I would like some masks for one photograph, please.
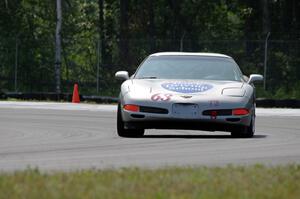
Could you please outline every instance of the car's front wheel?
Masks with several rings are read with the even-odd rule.
[[[232,137],[241,138],[250,138],[254,136],[255,128],[255,119],[254,117],[251,121],[250,126],[240,126],[235,128],[231,131],[231,135]]]
[[[120,137],[142,137],[144,134],[144,129],[125,129],[124,126],[124,122],[122,118],[121,109],[120,103],[119,105],[118,103],[117,118],[117,132]]]

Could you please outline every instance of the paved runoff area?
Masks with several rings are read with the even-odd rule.
[[[249,139],[231,138],[229,133],[223,132],[214,132],[179,130],[147,130],[144,138],[119,138],[116,133],[116,105],[74,104],[66,103],[30,102],[16,102],[0,101],[0,171],[11,171],[37,167],[43,171],[62,170],[67,171],[94,168],[101,169],[105,168],[140,167],[155,168],[169,166],[223,166],[228,164],[239,165],[246,165],[259,163],[269,165],[300,163],[300,109],[269,109],[257,108],[256,135]]]

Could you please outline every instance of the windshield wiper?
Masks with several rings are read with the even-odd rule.
[[[157,77],[153,76],[145,76],[138,78],[139,79],[157,79]]]

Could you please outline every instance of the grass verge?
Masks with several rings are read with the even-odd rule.
[[[174,168],[169,168],[152,170],[131,168],[116,170],[88,170],[66,173],[60,172],[48,174],[39,172],[38,170],[28,170],[20,172],[0,174],[0,198],[6,199],[27,198],[33,199],[62,198],[82,199],[85,198],[149,198],[202,198],[208,199],[221,198],[259,198],[263,199],[270,198],[283,198],[296,199],[300,198],[300,165],[296,165],[269,167],[258,165],[245,167],[241,166],[236,167],[230,166],[224,167]]]

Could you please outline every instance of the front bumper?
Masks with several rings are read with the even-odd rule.
[[[238,126],[249,126],[251,122],[252,116],[255,113],[252,110],[248,115],[242,116],[235,116],[231,115],[225,116],[220,116],[214,117],[201,115],[201,112],[196,118],[179,118],[175,116],[171,113],[165,114],[141,113],[132,112],[124,110],[120,112],[122,112],[122,117],[125,123],[125,128],[130,129],[135,128],[152,129],[150,128],[159,129],[190,129],[197,130],[220,131],[230,131]]]
[[[197,99],[195,98],[183,100],[181,99],[164,102],[156,102],[143,99],[137,100],[120,98],[120,104],[122,108],[124,104],[136,104],[134,105],[163,109],[168,110],[164,113],[144,112],[143,111],[137,112],[132,112],[121,108],[122,119],[125,123],[125,128],[141,128],[148,129],[146,128],[169,129],[190,129],[218,131],[229,131],[233,128],[239,126],[250,126],[252,118],[255,116],[255,107],[252,98],[242,98],[224,97],[220,100],[214,98],[202,96],[202,99]],[[189,104],[198,106],[197,113],[191,117],[181,117],[175,114],[174,113],[174,104]],[[204,114],[204,111],[217,109],[220,110],[226,109],[233,110],[231,109],[244,108],[249,110],[249,115],[217,115],[215,118]]]

